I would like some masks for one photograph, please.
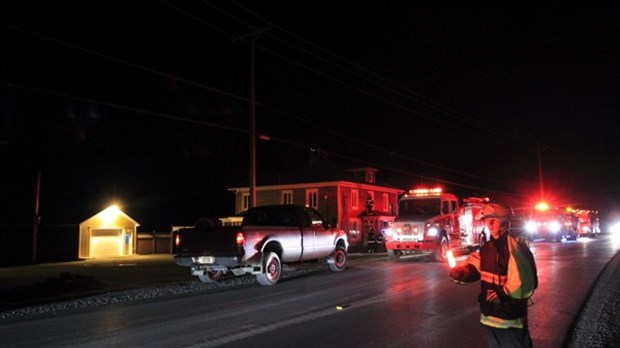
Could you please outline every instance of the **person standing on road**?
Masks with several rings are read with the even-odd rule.
[[[473,253],[469,256],[465,263],[451,269],[449,275],[457,283],[461,284],[480,280],[481,290],[478,300],[480,304],[481,316],[480,322],[484,325],[486,329],[489,347],[532,347],[532,341],[529,333],[527,319],[527,306],[538,282],[535,261],[527,243],[510,233],[513,214],[512,209],[506,206],[498,204],[487,204],[476,218],[484,220],[487,229],[491,236],[490,241],[484,244],[479,252]]]

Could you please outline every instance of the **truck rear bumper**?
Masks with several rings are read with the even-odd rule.
[[[254,274],[262,272],[260,254],[259,252],[253,263],[252,260],[247,260],[242,256],[229,256],[223,257],[221,256],[213,257],[201,255],[178,255],[174,258],[177,265],[191,268],[191,274],[196,276],[203,275],[208,271],[209,272],[219,271],[225,273],[231,272],[236,275],[242,275],[248,273]]]
[[[193,255],[191,256],[187,255],[178,255],[174,257],[174,259],[176,264],[180,266],[186,267],[199,266],[218,267],[222,267],[226,268],[238,266],[242,262],[242,257],[232,256],[227,257],[215,256]]]

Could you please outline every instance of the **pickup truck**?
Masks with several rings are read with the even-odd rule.
[[[346,269],[348,242],[347,235],[343,230],[329,226],[315,209],[299,205],[267,205],[248,209],[244,214],[241,226],[221,226],[215,223],[198,223],[192,228],[181,229],[173,233],[175,262],[178,266],[191,267],[191,273],[205,283],[218,281],[223,274],[230,273],[236,276],[247,274],[254,274],[259,284],[267,286],[277,284],[282,272],[282,264],[318,260],[325,261],[331,271],[337,272]]]

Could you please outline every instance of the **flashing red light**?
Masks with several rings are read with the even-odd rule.
[[[439,187],[435,187],[437,188],[423,188],[413,189],[409,190],[409,194],[417,196],[419,196],[440,195],[442,193],[442,189]]]
[[[176,247],[179,247],[181,243],[181,239],[179,234],[176,234],[175,239],[175,241],[174,242]]]
[[[544,202],[540,202],[535,205],[535,209],[539,211],[546,211],[550,209],[548,203]]]
[[[490,202],[490,198],[488,197],[467,197],[469,198],[464,198],[463,201],[465,203],[486,203]]]
[[[236,240],[237,246],[241,247],[245,245],[245,237],[243,233],[244,232],[238,232],[236,235]]]

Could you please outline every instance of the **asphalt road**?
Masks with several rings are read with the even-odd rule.
[[[446,265],[427,261],[423,258],[407,258],[396,261],[357,255],[345,272],[335,274],[323,270],[286,280],[272,287],[254,285],[232,288],[228,291],[214,291],[106,306],[84,310],[70,310],[54,314],[4,320],[0,324],[0,333],[6,346],[187,346],[255,346],[288,347],[292,344],[302,347],[326,346],[397,347],[446,347],[450,346],[473,347],[484,346],[484,337],[477,319],[477,285],[457,286],[448,280]],[[605,238],[598,240],[581,240],[575,243],[534,243],[532,247],[539,267],[540,286],[534,298],[535,305],[530,308],[531,331],[536,347],[563,347],[565,337],[571,337],[571,327],[599,274],[618,249]],[[168,268],[168,255],[110,260],[69,263],[58,269],[48,265],[47,272],[79,266],[84,276],[117,289],[123,284],[140,287],[145,276],[150,284],[188,280],[188,269]],[[11,279],[16,285],[19,273],[23,280],[26,274],[41,266],[29,266],[18,269],[1,269],[2,279]],[[166,264],[163,268],[156,265],[162,261]],[[28,279],[40,278],[44,272]]]

